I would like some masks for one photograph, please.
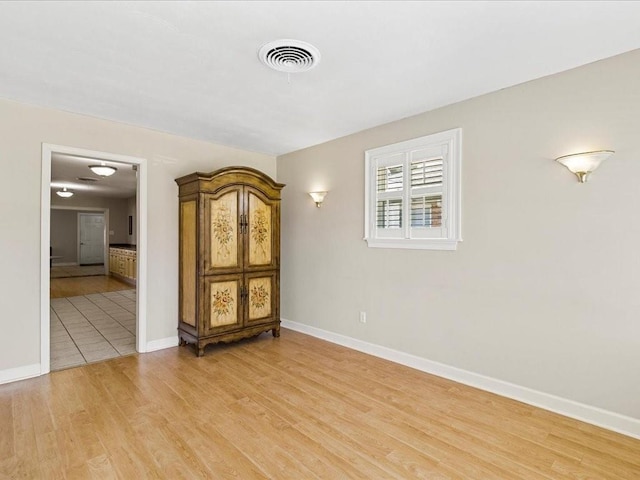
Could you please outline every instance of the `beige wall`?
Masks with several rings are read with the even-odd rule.
[[[637,212],[640,205],[640,50],[382,126],[278,158],[278,181],[285,183],[282,216],[282,318],[290,320],[640,419],[640,217]],[[456,252],[368,248],[363,238],[364,150],[457,127],[463,127],[463,241]],[[614,149],[617,153],[603,164],[586,185],[579,184],[573,174],[552,160],[558,156],[593,149]],[[316,208],[306,191],[330,190],[321,209]],[[359,311],[367,312],[367,324],[358,323]]]
[[[52,208],[50,217],[51,245],[53,249],[53,255],[64,257],[55,259],[52,264],[61,263],[77,262],[78,250],[77,214],[85,208],[93,209],[98,208],[108,210],[109,233],[108,240],[109,244],[120,243],[130,243],[128,232],[128,218],[130,205],[132,202],[135,211],[135,196],[131,203],[128,199],[87,196],[77,193],[71,198],[62,198],[52,192],[50,199]],[[71,208],[77,208],[77,210],[68,210]],[[59,209],[55,207],[62,207],[65,209]]]
[[[77,220],[78,210],[69,210],[51,209],[50,218],[50,245],[52,249],[52,255],[60,257],[52,260],[53,265],[71,263],[77,263],[78,252],[77,248],[78,244]]]
[[[147,340],[151,341],[174,337],[177,329],[178,208],[177,187],[173,178],[196,171],[210,171],[228,165],[246,165],[259,169],[271,176],[275,176],[275,161],[273,157],[108,121],[0,100],[0,163],[5,181],[0,192],[0,306],[0,372],[40,363],[40,238],[41,152],[42,142],[146,158],[148,162],[148,276],[149,280],[147,309],[148,319]]]

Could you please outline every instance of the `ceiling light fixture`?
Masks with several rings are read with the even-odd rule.
[[[89,167],[92,171],[94,173],[100,176],[107,177],[113,175],[117,170],[117,168],[110,166],[108,166],[103,162],[102,161],[100,165],[90,165]]]
[[[63,190],[60,190],[56,192],[57,195],[63,198],[68,198],[74,195],[74,192],[67,190],[67,188],[63,186]]]
[[[601,162],[610,157],[615,152],[610,150],[602,150],[598,151],[594,151],[561,156],[555,160],[564,165],[568,169],[577,176],[580,183],[585,183],[589,174],[595,170],[599,166]]]

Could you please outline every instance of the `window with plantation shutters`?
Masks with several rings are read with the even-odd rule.
[[[365,197],[365,239],[371,247],[436,249],[455,250],[460,239],[460,174],[461,152],[461,129],[455,129],[367,151],[365,157],[366,170]]]

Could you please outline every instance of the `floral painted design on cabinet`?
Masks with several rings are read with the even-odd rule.
[[[270,276],[268,277],[251,278],[249,281],[249,320],[255,320],[271,316],[271,292],[272,280]]]
[[[269,231],[268,226],[268,221],[265,214],[264,210],[260,210],[254,213],[252,224],[252,231],[253,237],[255,241],[264,251]]]
[[[211,265],[214,267],[228,267],[237,265],[237,254],[238,250],[236,224],[237,226],[237,192],[234,191],[226,194],[215,200],[211,200],[210,208],[211,234]]]
[[[212,327],[237,323],[238,316],[237,313],[237,281],[230,281],[228,282],[211,283],[210,310],[210,326]]]
[[[267,265],[271,263],[272,259],[271,245],[272,229],[272,222],[271,218],[272,212],[272,207],[264,202],[254,194],[250,194],[249,197],[249,262],[250,265]]]

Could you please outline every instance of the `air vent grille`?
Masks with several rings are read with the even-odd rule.
[[[320,62],[320,53],[318,49],[308,43],[300,41],[287,39],[281,39],[266,44],[261,47],[258,53],[260,60],[266,65],[275,70],[288,73],[298,73],[307,71],[315,67]]]
[[[96,182],[100,179],[97,178],[87,177],[77,177],[77,180],[85,182]]]

